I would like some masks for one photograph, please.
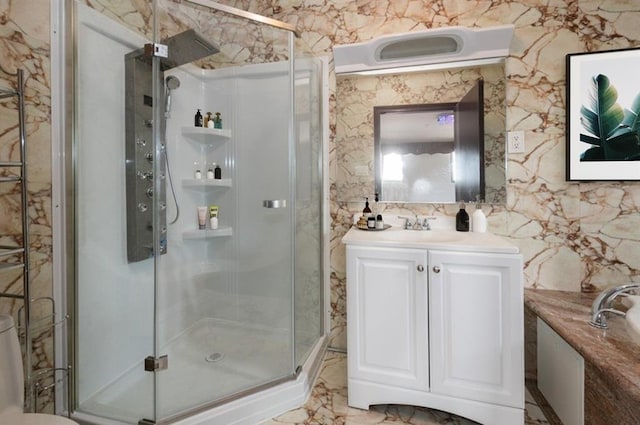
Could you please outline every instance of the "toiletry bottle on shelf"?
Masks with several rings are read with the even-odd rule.
[[[206,229],[206,225],[207,207],[205,206],[198,206],[197,209],[198,225],[198,229],[200,230],[204,230]]]
[[[221,180],[221,168],[219,165],[215,164],[214,173],[214,178],[219,180],[220,178]]]
[[[221,114],[220,112],[216,112],[215,114],[215,118],[213,118],[214,124],[214,128],[218,129],[222,129],[222,123]]]
[[[194,178],[197,179],[201,179],[202,177],[201,171],[200,169],[196,169],[194,173]]]
[[[214,173],[213,169],[209,168],[207,172],[207,179],[214,179]]]
[[[204,118],[203,127],[213,127],[212,119],[212,114],[211,112],[207,112],[205,117]]]
[[[476,205],[476,209],[472,215],[472,231],[474,232],[483,233],[487,231],[487,219],[481,208],[480,201]]]
[[[213,230],[218,229],[218,213],[219,207],[215,205],[211,205],[210,207],[209,205],[209,212],[210,228]]]
[[[196,114],[195,117],[195,126],[198,127],[203,127],[203,117],[200,111],[200,109],[198,109]]]
[[[456,215],[456,231],[469,232],[469,216],[465,209],[465,204],[463,200],[460,205],[460,209]]]
[[[365,206],[363,210],[363,216],[367,217],[372,216],[372,211],[370,208],[368,198],[367,196],[365,199]]]

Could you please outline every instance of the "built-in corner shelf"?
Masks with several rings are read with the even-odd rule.
[[[219,187],[232,187],[232,179],[182,179],[182,186],[185,188],[204,189],[211,188],[211,189]]]
[[[232,236],[232,227],[221,227],[214,230],[209,229],[201,230],[196,229],[183,232],[183,240],[202,240],[220,237],[225,237]]]
[[[182,135],[200,143],[219,142],[224,142],[230,140],[232,135],[231,130],[225,129],[221,129],[198,127],[182,126],[181,131]]]

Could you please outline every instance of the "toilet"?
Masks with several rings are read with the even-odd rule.
[[[7,315],[0,315],[0,425],[78,425],[74,421],[60,416],[44,414],[23,413],[24,397],[24,383],[22,357],[16,330],[12,316]]]

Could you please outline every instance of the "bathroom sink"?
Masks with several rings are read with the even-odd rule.
[[[459,232],[444,230],[406,230],[398,227],[394,227],[385,231],[377,232],[376,237],[379,240],[391,240],[401,242],[416,242],[420,243],[425,242],[437,242],[442,243],[459,241],[464,238],[464,234]]]
[[[424,248],[429,249],[438,248],[450,250],[456,250],[501,253],[518,253],[518,248],[499,236],[487,233],[460,232],[450,229],[439,228],[434,230],[408,230],[393,224],[389,229],[377,231],[363,230],[353,226],[342,239],[342,243],[349,245],[372,246],[407,248]]]
[[[464,239],[465,233],[447,230],[406,230],[398,226],[394,226],[384,231],[371,231],[354,228],[359,239],[373,241],[380,243],[417,244],[444,243],[448,243],[460,241]]]

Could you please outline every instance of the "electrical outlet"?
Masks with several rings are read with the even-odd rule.
[[[508,149],[509,153],[525,153],[525,148],[524,131],[512,131],[507,133]]]

